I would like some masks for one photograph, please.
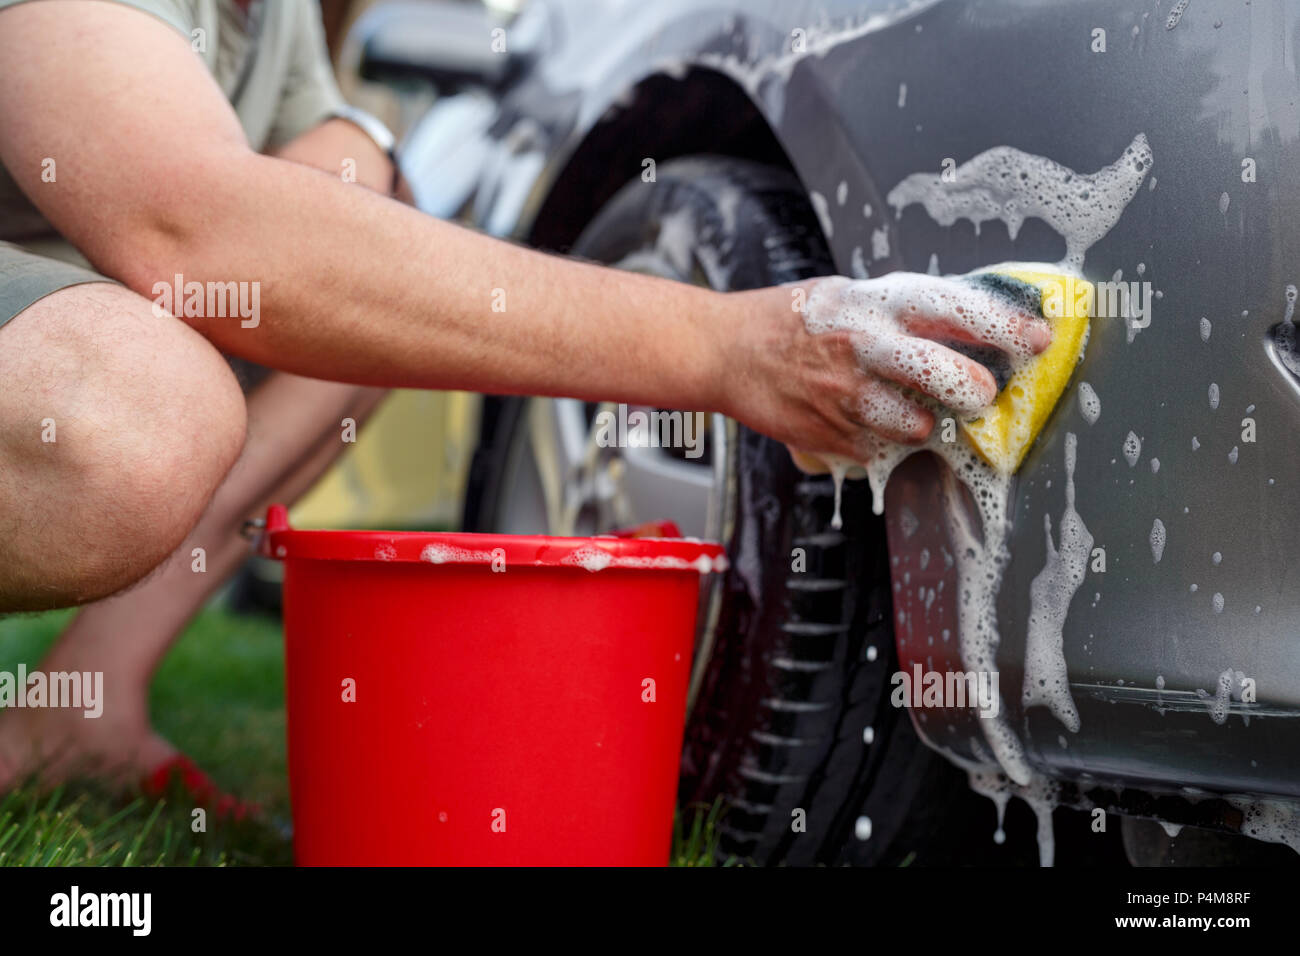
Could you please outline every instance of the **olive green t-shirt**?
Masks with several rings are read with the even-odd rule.
[[[334,115],[345,104],[336,84],[326,48],[318,3],[313,0],[254,0],[247,13],[233,0],[100,0],[131,7],[158,18],[178,31],[205,65],[232,104],[252,148],[265,152],[286,143]],[[0,164],[0,240],[8,240],[33,252],[81,264],[86,262],[69,243],[62,239],[19,189],[6,169]],[[40,0],[0,0],[0,11],[16,4]],[[0,12],[0,29],[4,29],[4,15]]]

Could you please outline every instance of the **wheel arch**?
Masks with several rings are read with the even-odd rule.
[[[745,90],[734,79],[709,68],[693,67],[677,77],[660,71],[645,76],[618,98],[601,119],[589,129],[563,163],[526,234],[530,244],[560,252],[568,251],[595,214],[624,184],[643,173],[645,159],[652,159],[657,165],[676,157],[704,154],[734,156],[797,172],[773,128]]]

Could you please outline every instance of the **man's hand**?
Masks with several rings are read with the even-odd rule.
[[[994,400],[997,383],[986,367],[940,343],[961,342],[991,346],[1017,359],[1040,352],[1050,343],[1050,328],[1039,316],[1018,310],[985,291],[950,279],[898,272],[878,279],[858,281],[835,277],[733,295],[747,314],[734,334],[735,361],[729,363],[727,411],[751,427],[799,449],[861,461],[868,460],[880,439],[909,444],[924,442],[934,426],[934,413],[899,388],[908,387],[961,414],[974,415]]]

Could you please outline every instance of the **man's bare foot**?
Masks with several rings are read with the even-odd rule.
[[[159,766],[176,757],[179,751],[141,719],[108,721],[107,717],[85,718],[80,711],[6,708],[0,715],[0,793],[9,790],[29,776],[35,777],[44,785],[52,785],[76,777],[91,777],[106,780],[116,787],[135,787]]]

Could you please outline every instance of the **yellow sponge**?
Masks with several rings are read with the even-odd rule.
[[[1029,263],[994,267],[971,277],[985,287],[1024,300],[1024,292],[1032,295],[1026,304],[1039,310],[1052,326],[1052,341],[1046,350],[1013,372],[993,403],[981,418],[962,423],[962,428],[981,457],[1005,475],[1018,469],[1025,454],[1052,412],[1085,348],[1095,291],[1091,282]]]

